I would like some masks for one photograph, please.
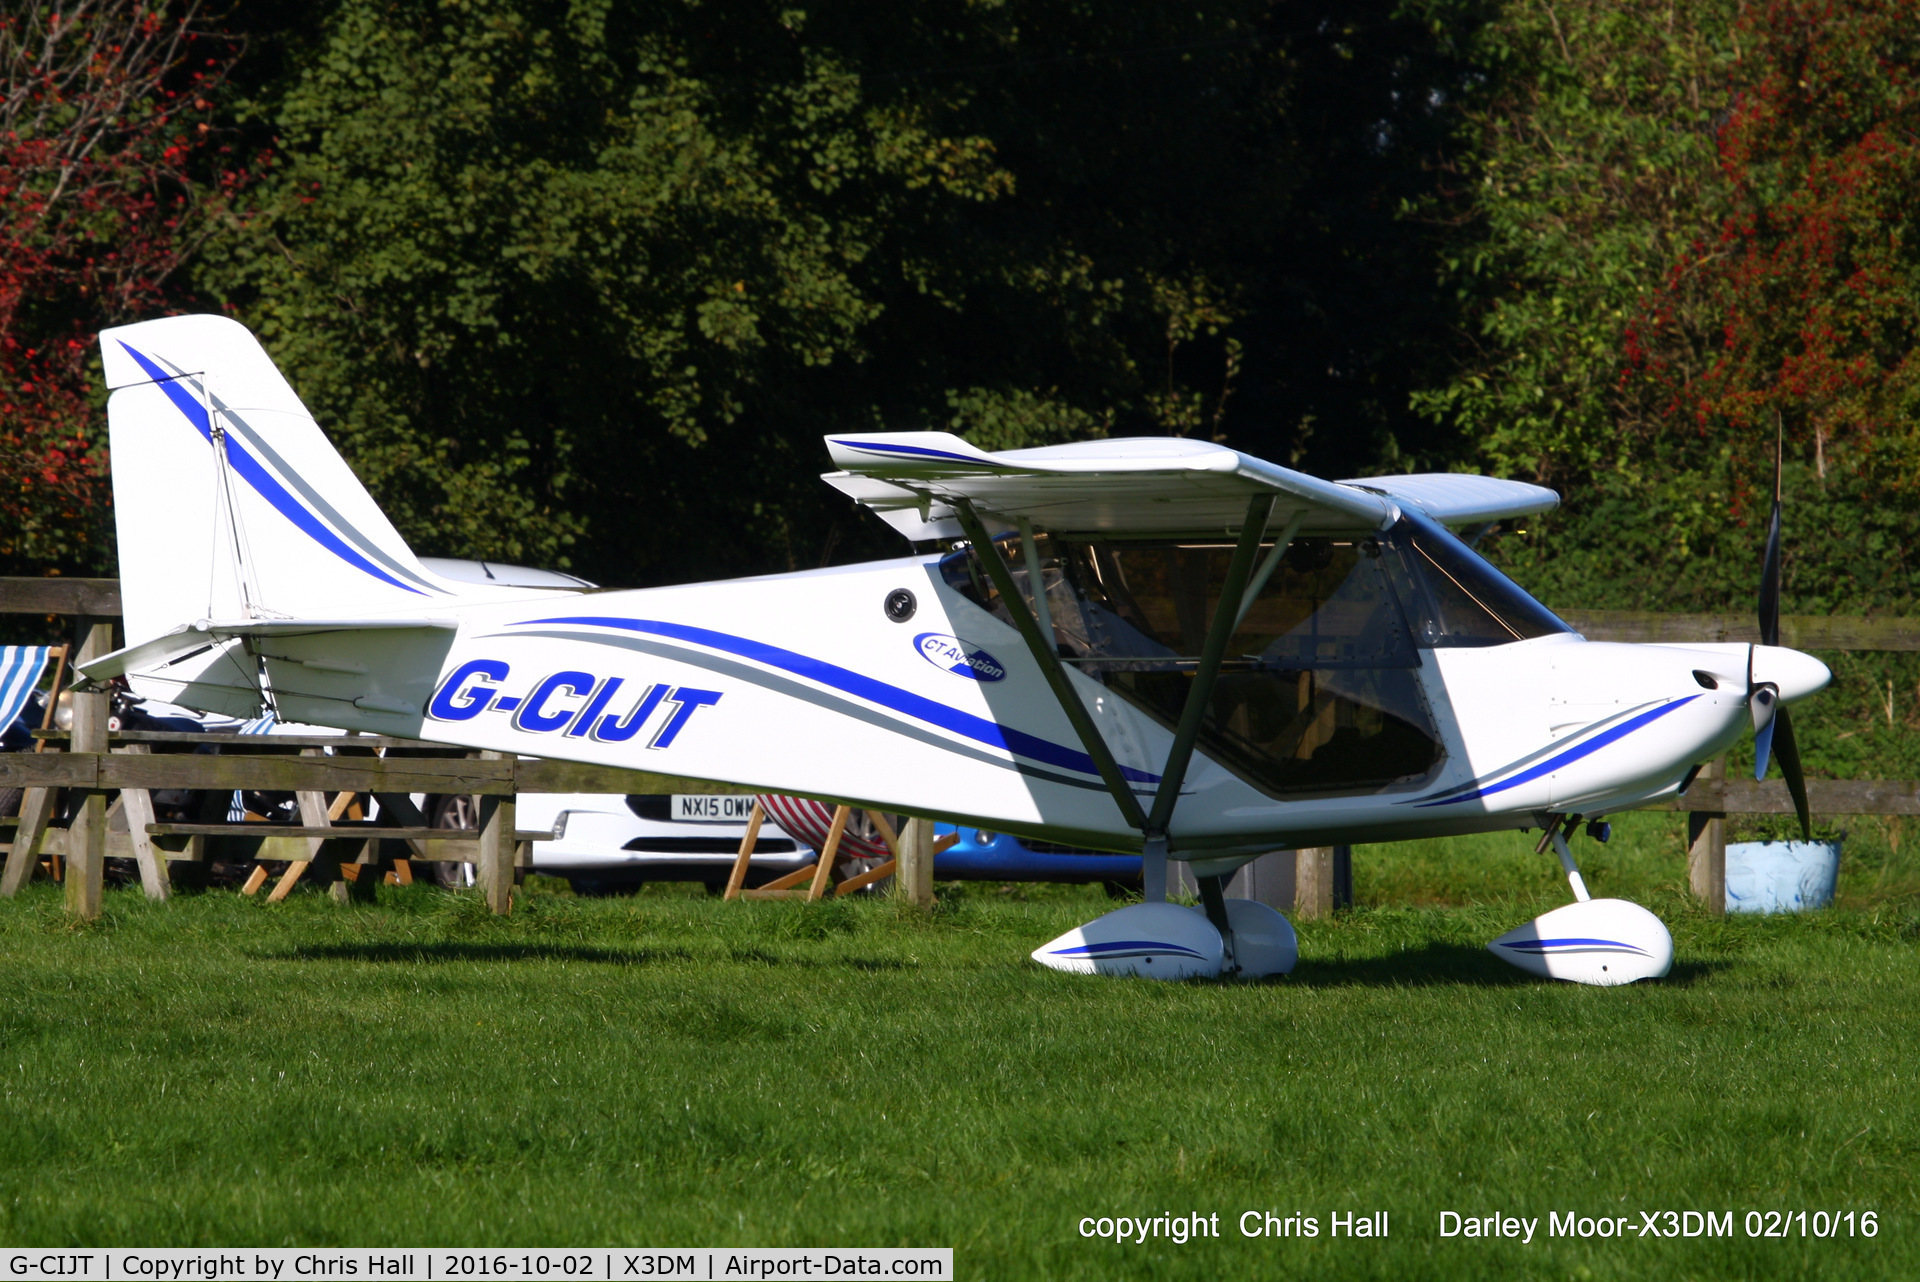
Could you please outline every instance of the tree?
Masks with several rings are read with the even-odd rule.
[[[168,8],[129,0],[53,0],[0,14],[0,555],[12,570],[95,568],[111,560],[110,516],[92,343],[97,328],[162,308],[178,289],[177,272],[214,225],[213,212],[244,182],[244,168],[228,158],[208,124],[234,45],[202,29],[197,0]]]
[[[1723,439],[1740,455],[1742,476],[1766,475],[1774,436],[1785,431],[1822,481],[1833,467],[1876,476],[1883,501],[1908,489],[1920,449],[1915,410],[1920,409],[1920,244],[1914,211],[1920,188],[1920,5],[1909,0],[1839,3],[1820,0],[1771,0],[1748,9],[1735,29],[1739,93],[1719,136],[1721,171],[1733,206],[1717,230],[1682,257],[1671,276],[1702,280],[1720,326],[1705,360],[1682,372],[1661,358],[1670,287],[1660,293],[1645,322],[1629,332],[1634,372],[1669,397],[1680,427]]]
[[[1913,494],[1913,344],[1920,289],[1908,228],[1920,185],[1912,154],[1913,5],[1906,0],[1670,5],[1514,3],[1480,36],[1493,76],[1474,112],[1454,203],[1434,206],[1463,219],[1451,273],[1475,322],[1476,350],[1455,376],[1418,397],[1437,421],[1457,427],[1487,470],[1538,478],[1564,491],[1564,510],[1492,548],[1548,599],[1569,604],[1714,609],[1751,606],[1764,508],[1750,497],[1771,491],[1776,430],[1786,434],[1788,499],[1804,503],[1788,521],[1787,592],[1800,610],[1884,607],[1920,597],[1920,559],[1906,552],[1920,532],[1920,497]]]
[[[1403,391],[1418,363],[1390,354],[1433,308],[1430,261],[1390,245],[1396,202],[1422,181],[1438,20],[1400,16],[1397,0],[1349,6],[1234,0],[1183,9],[1148,3],[828,4],[802,12],[746,1],[628,5],[492,0],[425,9],[339,0],[258,93],[258,120],[279,156],[249,233],[211,243],[195,278],[257,328],[362,475],[422,550],[558,563],[610,582],[639,583],[800,566],[898,545],[817,481],[824,433],[856,427],[951,428],[996,449],[1105,432],[1193,432],[1278,456],[1318,449],[1331,467],[1361,467],[1387,436],[1418,437]],[[1341,250],[1364,225],[1374,243]]]

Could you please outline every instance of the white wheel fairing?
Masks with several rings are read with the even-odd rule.
[[[1290,973],[1298,960],[1297,934],[1285,917],[1268,905],[1252,900],[1228,898],[1225,905],[1234,944],[1234,958],[1242,978],[1256,978]]]
[[[1031,953],[1032,959],[1050,968],[1076,974],[1127,975],[1163,979],[1218,976],[1226,964],[1221,936],[1200,909],[1171,904],[1145,903],[1122,908],[1066,933]],[[1267,905],[1245,899],[1227,899],[1225,905],[1234,940],[1238,976],[1255,978],[1291,972],[1298,958],[1297,936],[1285,917]]]
[[[1141,903],[1119,909],[1063,934],[1030,954],[1035,961],[1054,970],[1077,974],[1130,975],[1160,979],[1180,979],[1217,976],[1223,967],[1224,951],[1220,935],[1203,915],[1177,904]]]
[[[1489,950],[1516,967],[1539,976],[1598,986],[1615,986],[1667,975],[1671,967],[1674,947],[1668,930],[1654,914],[1638,905],[1620,899],[1601,899],[1571,904],[1549,912],[1489,943]]]

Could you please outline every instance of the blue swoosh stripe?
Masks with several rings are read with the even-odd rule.
[[[1603,947],[1619,951],[1633,952],[1642,955],[1650,955],[1642,948],[1620,941],[1613,941],[1595,938],[1565,938],[1521,941],[1499,944],[1500,947],[1515,951],[1528,952],[1540,952],[1550,949],[1560,949],[1578,947]]]
[[[925,447],[891,443],[876,443],[854,440],[834,439],[833,444],[875,453],[886,453],[956,460],[980,466],[995,466],[991,462],[971,456]]]
[[[1573,762],[1577,761],[1667,715],[1702,696],[1689,695],[1635,717],[1591,738],[1576,746],[1496,784],[1481,786],[1476,782],[1460,786],[1469,789],[1454,796],[1446,796],[1415,803],[1423,808],[1454,804],[1493,795],[1531,781]]]
[[[660,621],[604,616],[569,616],[519,621],[515,626],[550,624],[594,626],[668,637],[709,647],[792,673],[995,748],[999,748],[1041,763],[1098,776],[1098,768],[1086,753],[942,704],[914,693],[830,663],[772,645],[708,629]],[[1158,784],[1160,776],[1121,765],[1122,775],[1132,782]]]
[[[1089,944],[1054,950],[1050,955],[1059,956],[1070,956],[1081,955],[1105,957],[1117,954],[1122,950],[1130,950],[1128,955],[1143,955],[1147,953],[1177,954],[1205,960],[1201,954],[1191,948],[1155,941],[1117,941],[1109,943]]]
[[[317,542],[349,564],[389,584],[420,596],[428,594],[391,576],[352,549],[293,497],[243,445],[229,437],[226,444],[229,461],[240,475],[278,511]],[[180,384],[179,377],[168,373],[142,353],[122,341],[123,350],[127,351],[210,444],[213,438],[205,408]]]

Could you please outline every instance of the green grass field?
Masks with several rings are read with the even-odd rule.
[[[378,907],[341,907],[314,893],[271,906],[218,891],[157,906],[114,890],[103,924],[71,927],[47,884],[0,906],[0,1244],[952,1245],[963,1277],[1919,1277],[1913,1173],[1920,1150],[1920,863],[1880,826],[1851,836],[1840,908],[1795,919],[1714,920],[1684,900],[1677,816],[1629,816],[1611,847],[1577,844],[1596,893],[1639,898],[1671,923],[1680,959],[1667,982],[1605,992],[1527,979],[1484,952],[1485,940],[1566,897],[1554,863],[1516,835],[1357,850],[1357,910],[1303,929],[1300,967],[1280,982],[1163,984],[1056,976],[1026,961],[1027,950],[1108,906],[1097,891],[952,886],[930,916],[873,902],[722,904],[661,886],[630,900],[581,901],[537,883],[509,921],[427,887],[384,889]],[[1221,1238],[1122,1245],[1081,1238],[1081,1216],[1218,1213]],[[1876,1238],[1748,1238],[1746,1211],[1875,1212]],[[1532,1244],[1439,1237],[1443,1210],[1539,1218]],[[1643,1211],[1733,1211],[1733,1238],[1633,1237]],[[1316,1239],[1246,1239],[1236,1224],[1244,1210],[1317,1216]],[[1631,1218],[1625,1239],[1547,1238],[1549,1211]],[[1385,1241],[1327,1237],[1330,1213],[1386,1210]]]

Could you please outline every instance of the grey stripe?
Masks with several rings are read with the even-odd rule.
[[[1415,797],[1398,803],[1404,805],[1445,799],[1456,793],[1499,782],[1502,777],[1578,745],[1592,735],[1664,701],[1650,700],[1588,725],[1575,734],[1487,772],[1466,782],[1434,793]]]
[[[735,661],[658,642],[554,630],[519,630],[509,633],[494,633],[487,636],[514,637],[534,636],[616,647],[695,666],[756,685],[864,723],[985,764],[1072,787],[1105,793],[1103,783],[1085,781],[1015,761],[1002,760],[982,751],[952,742],[912,724],[899,722],[873,710],[782,677],[755,669]]]
[[[340,533],[367,555],[395,573],[437,593],[446,594],[444,590],[397,561],[345,519],[341,514],[270,446],[259,433],[199,381],[162,356],[161,362],[175,371],[176,375],[207,397],[215,408],[237,428],[244,441],[269,462],[282,482],[304,499]]]

